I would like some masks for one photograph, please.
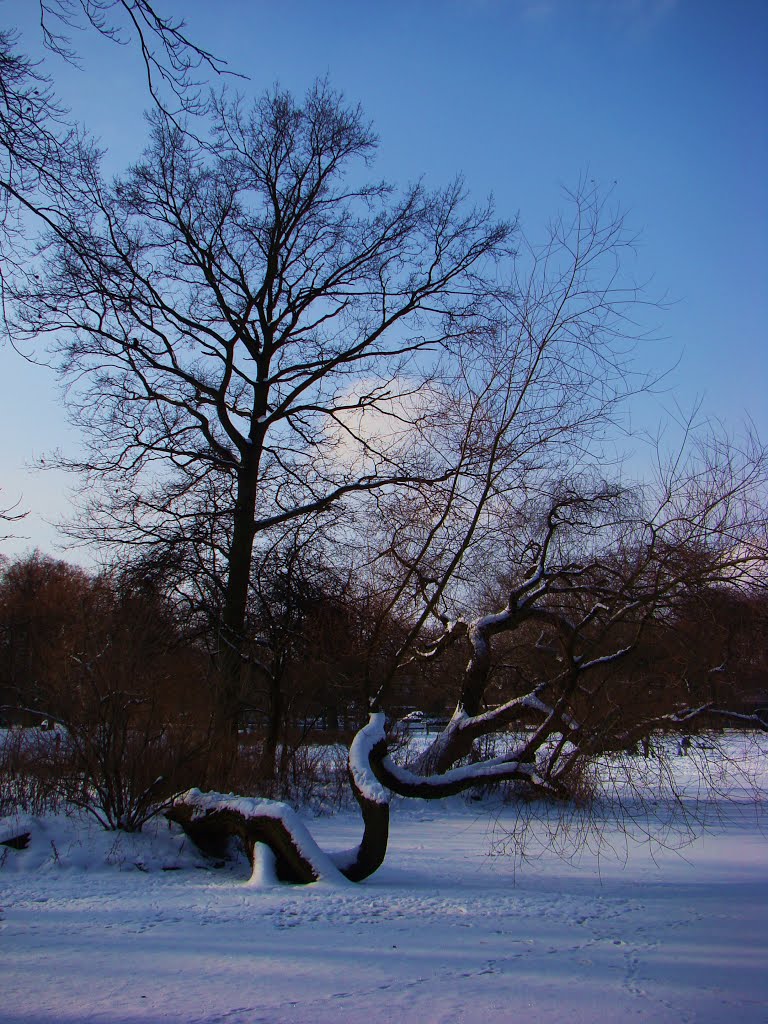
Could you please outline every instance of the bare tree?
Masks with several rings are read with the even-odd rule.
[[[424,446],[386,448],[380,439],[364,438],[365,472],[344,458],[344,447],[359,437],[348,414],[375,411],[385,417],[439,374],[442,354],[488,322],[487,289],[476,275],[484,262],[497,256],[510,233],[507,225],[493,222],[491,208],[467,209],[460,182],[432,194],[418,184],[397,196],[387,184],[362,182],[355,167],[371,158],[376,140],[360,113],[321,81],[300,105],[280,90],[265,96],[250,110],[224,100],[217,104],[211,130],[215,148],[203,150],[160,109],[152,113],[152,140],[141,162],[114,185],[101,181],[96,154],[80,149],[81,188],[47,238],[36,278],[17,291],[16,331],[54,336],[65,375],[78,384],[70,393],[71,409],[89,437],[90,458],[77,466],[98,486],[115,479],[120,490],[88,510],[102,540],[143,538],[170,514],[184,518],[190,494],[194,503],[209,485],[231,497],[222,514],[224,583],[221,613],[221,731],[232,728],[238,708],[240,657],[254,540],[269,529],[319,512],[346,497],[412,481],[426,483],[447,477],[446,461]]]

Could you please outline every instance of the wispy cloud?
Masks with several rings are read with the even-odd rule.
[[[680,5],[683,0],[454,0],[460,6],[477,10],[503,10],[516,14],[522,19],[529,22],[543,22],[556,19],[567,13],[583,13],[588,16],[608,19],[635,32],[644,33],[650,32],[666,20]]]
[[[623,23],[632,30],[643,33],[652,31],[666,20],[680,6],[681,0],[590,0],[590,7],[600,15],[612,18],[615,22]]]

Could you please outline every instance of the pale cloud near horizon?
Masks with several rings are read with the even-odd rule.
[[[543,22],[556,18],[568,10],[579,9],[590,15],[606,18],[640,31],[650,31],[662,22],[681,5],[682,0],[454,0],[455,6],[479,11],[502,10],[517,14],[524,20],[530,22]]]

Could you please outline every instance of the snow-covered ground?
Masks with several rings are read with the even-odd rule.
[[[550,849],[547,820],[531,827],[537,858],[522,865],[511,855],[498,855],[518,813],[514,808],[462,802],[398,804],[394,809],[390,850],[384,867],[364,884],[255,888],[243,866],[212,871],[181,836],[164,824],[143,836],[108,834],[70,818],[28,822],[34,836],[28,850],[0,854],[0,1019],[6,1024],[154,1021],[241,1024],[297,1022],[301,1024],[475,1022],[694,1022],[764,1024],[768,1021],[768,841],[763,810],[744,792],[740,803],[698,807],[712,815],[712,831],[678,852],[626,845],[621,831],[607,830],[616,852],[585,850],[577,862],[563,862]],[[310,822],[314,836],[328,849],[354,846],[360,830],[357,815],[346,813]],[[681,771],[692,764],[680,757]]]

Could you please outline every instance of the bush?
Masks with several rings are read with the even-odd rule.
[[[278,750],[280,770],[270,779],[264,779],[262,753],[263,739],[253,735],[241,736],[238,759],[230,782],[235,792],[244,796],[258,796],[285,801],[299,807],[308,808],[317,813],[333,811],[353,802],[347,777],[348,747],[342,743],[303,743],[293,747]]]
[[[209,735],[186,721],[184,715],[171,715],[152,693],[111,688],[100,695],[96,695],[88,713],[71,721],[62,792],[69,803],[87,810],[106,828],[138,832],[146,821],[169,804],[174,795],[201,782],[205,775],[209,752]]]
[[[45,717],[60,726],[52,741],[39,729],[13,730],[2,752],[2,806],[8,810],[42,810],[65,803],[86,809],[106,828],[136,831],[178,792],[194,785],[205,785],[210,765],[210,688],[208,682],[208,656],[189,638],[178,609],[152,582],[137,576],[92,576],[36,554],[7,568],[0,579],[0,697],[17,718],[21,706],[37,721]]]
[[[64,802],[59,762],[62,739],[61,730],[45,731],[35,728],[22,728],[0,729],[0,818],[18,812],[36,815],[61,811]]]

